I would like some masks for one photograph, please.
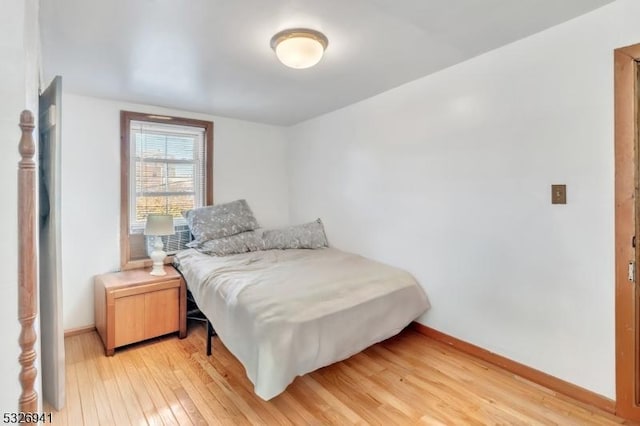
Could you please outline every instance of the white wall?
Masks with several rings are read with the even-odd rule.
[[[343,109],[292,127],[289,132],[290,214],[292,222],[303,222],[321,216],[332,245],[367,255],[410,270],[427,291],[434,307],[419,322],[606,396],[615,399],[614,300],[614,237],[613,76],[612,49],[640,41],[640,1],[620,0],[590,14]],[[550,184],[568,184],[568,205],[550,205]]]
[[[288,200],[285,156],[286,144],[284,128],[162,108],[80,96],[64,93],[62,103],[62,252],[64,319],[64,328],[69,329],[94,324],[93,289],[92,279],[94,275],[119,269],[120,155],[120,110],[126,110],[210,120],[214,122],[214,199],[216,203],[246,198],[261,225],[265,227],[282,226],[288,224]]]
[[[18,1],[3,1],[0,17],[0,116],[0,140],[2,140],[3,154],[0,158],[0,180],[2,184],[3,207],[0,211],[0,221],[3,225],[2,238],[0,238],[0,257],[3,261],[5,273],[2,284],[2,296],[0,300],[0,319],[3,348],[0,352],[0,412],[15,412],[18,408],[18,400],[21,390],[18,379],[20,369],[18,358],[20,352],[18,342],[20,327],[17,318],[18,295],[17,210],[17,163],[19,159],[18,146],[20,131],[18,124],[20,112],[24,109],[31,109],[37,118],[38,60],[37,38],[38,6],[37,0]],[[39,377],[36,382],[36,389],[41,396]],[[39,353],[39,340],[35,347]],[[39,358],[35,364],[39,370]]]

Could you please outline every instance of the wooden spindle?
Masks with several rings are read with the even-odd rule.
[[[18,318],[21,325],[21,332],[19,338],[21,352],[19,359],[21,370],[19,377],[23,389],[19,401],[19,411],[24,412],[36,412],[38,408],[38,396],[34,389],[34,385],[37,374],[35,366],[36,353],[34,347],[36,336],[34,325],[37,315],[37,257],[35,228],[36,224],[36,164],[34,159],[35,151],[35,144],[33,136],[34,118],[32,112],[25,109],[20,116],[20,127],[22,132],[19,148],[21,159],[18,165],[18,230],[19,240],[18,253],[19,257],[18,262]]]

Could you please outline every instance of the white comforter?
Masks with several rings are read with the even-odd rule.
[[[244,366],[258,396],[267,400],[279,395],[296,377],[356,354],[371,345],[394,335],[429,308],[429,302],[423,290],[409,273],[357,255],[330,248],[316,250],[275,250],[252,252],[222,257],[209,256],[190,249],[176,254],[179,266],[198,305],[208,318],[222,341]]]

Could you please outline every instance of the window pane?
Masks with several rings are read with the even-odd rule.
[[[151,133],[136,133],[136,157],[147,159],[169,159],[193,161],[196,157],[198,138],[193,136],[180,136]]]
[[[167,165],[167,192],[194,192],[194,188],[195,164],[177,164],[171,163]]]
[[[148,159],[154,158],[159,159],[166,159],[166,136],[146,133],[136,133],[136,156]]]
[[[190,195],[160,196],[138,196],[136,199],[136,221],[141,222],[145,221],[148,214],[170,214],[175,218],[182,218],[182,211],[191,209],[195,207],[195,196],[191,193]]]
[[[136,192],[139,193],[166,192],[166,163],[158,162],[146,162],[136,161]]]
[[[159,192],[187,192],[191,193],[195,191],[195,182],[196,168],[195,164],[148,162],[144,162],[136,161],[136,194],[151,194]]]
[[[195,143],[195,139],[192,137],[184,137],[168,136],[166,140],[166,158],[170,159],[187,160],[194,160]]]
[[[192,194],[188,195],[181,195],[169,196],[167,197],[169,205],[167,213],[170,214],[175,218],[183,218],[182,213],[183,211],[195,208],[195,196]]]

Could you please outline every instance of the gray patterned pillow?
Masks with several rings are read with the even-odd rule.
[[[254,230],[258,228],[258,224],[250,208],[245,200],[239,200],[228,203],[215,205],[189,210],[183,213],[191,232],[196,240],[200,242],[231,236],[242,232]]]
[[[275,249],[315,249],[329,246],[327,241],[323,225],[319,218],[316,221],[300,225],[291,226],[286,228],[271,230],[265,230],[262,235],[264,243],[264,250]]]
[[[223,256],[251,251],[261,250],[263,246],[263,242],[261,236],[255,231],[249,231],[234,235],[210,240],[203,242],[194,241],[188,244],[189,247],[193,248],[202,253],[210,255]]]

